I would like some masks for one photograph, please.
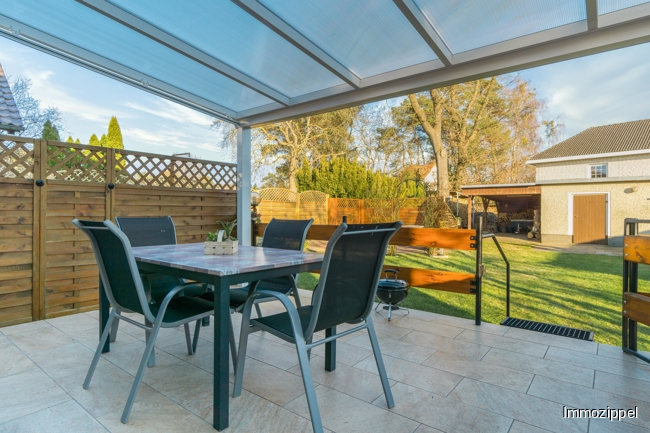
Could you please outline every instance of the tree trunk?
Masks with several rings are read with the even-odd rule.
[[[490,199],[485,197],[480,197],[482,198],[483,210],[483,227],[486,228],[487,226],[488,218],[488,208],[490,204]]]
[[[448,155],[443,143],[442,136],[442,105],[436,96],[432,90],[431,97],[433,104],[433,109],[434,125],[430,123],[425,112],[421,107],[415,95],[410,93],[408,96],[413,109],[425,132],[429,138],[433,147],[437,171],[437,192],[439,197],[445,197],[449,196]]]

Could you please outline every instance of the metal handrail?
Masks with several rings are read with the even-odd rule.
[[[483,239],[488,238],[492,238],[504,261],[506,265],[506,317],[510,317],[510,263],[505,254],[498,240],[495,235],[496,234],[491,233],[487,233],[482,236]]]

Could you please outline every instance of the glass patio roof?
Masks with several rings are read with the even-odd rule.
[[[495,0],[488,2],[477,0],[203,0],[5,0],[0,11],[0,34],[233,123],[251,126],[351,106],[435,87],[650,41],[650,0]]]

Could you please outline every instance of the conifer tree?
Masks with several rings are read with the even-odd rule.
[[[66,142],[70,143],[74,143],[74,139],[70,136],[68,136],[68,139],[67,137]]]
[[[119,149],[124,149],[122,133],[117,118],[113,115],[109,123],[108,130],[107,143],[106,147],[114,148]]]
[[[80,140],[78,139],[80,138],[77,138],[74,143],[77,144],[81,144]]]
[[[101,145],[99,140],[96,134],[92,134],[88,142],[89,145],[94,146],[99,146]]]
[[[102,134],[102,135],[99,141],[100,145],[100,146],[105,147],[109,147],[108,144],[108,138],[106,134]]]
[[[50,120],[47,120],[44,124],[42,129],[41,138],[44,140],[61,141],[58,129],[52,124]]]

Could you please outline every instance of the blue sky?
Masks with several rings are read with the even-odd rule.
[[[0,37],[0,63],[8,75],[17,76],[21,75],[31,79],[33,83],[32,94],[42,101],[43,106],[54,105],[63,111],[64,121],[72,136],[85,144],[92,133],[105,134],[111,115],[117,116],[123,132],[125,147],[129,149],[164,154],[188,152],[208,160],[233,161],[231,153],[219,147],[217,134],[210,129],[211,118],[200,113],[4,38]],[[646,44],[521,71],[519,76],[530,81],[547,103],[549,117],[561,116],[565,126],[563,138],[567,138],[589,127],[620,122],[650,118],[650,44]]]

